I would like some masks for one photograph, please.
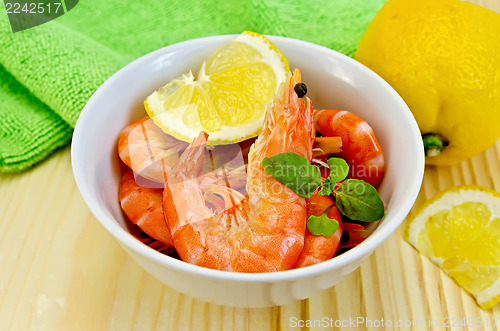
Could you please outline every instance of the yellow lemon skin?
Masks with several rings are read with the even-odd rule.
[[[500,14],[477,5],[457,0],[389,0],[381,9],[370,24],[359,43],[355,58],[385,79],[402,97],[412,112],[423,135],[432,133],[444,138],[445,144],[440,153],[434,157],[426,156],[426,164],[443,165],[452,165],[482,152],[494,144],[500,135]]]

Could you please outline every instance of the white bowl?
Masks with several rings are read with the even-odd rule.
[[[408,213],[418,194],[424,172],[424,156],[420,132],[412,114],[398,94],[381,78],[369,69],[352,59],[330,49],[307,42],[281,37],[268,37],[288,58],[291,68],[300,68],[304,82],[308,87],[308,94],[316,108],[335,108],[349,110],[364,118],[373,128],[384,151],[386,163],[386,174],[378,192],[389,208],[385,217],[371,235],[358,246],[326,262],[305,268],[273,273],[250,274],[227,272],[208,269],[189,264],[162,254],[141,243],[128,232],[118,200],[119,168],[116,145],[119,133],[127,124],[144,115],[143,102],[146,96],[171,79],[191,69],[196,73],[203,59],[208,58],[217,48],[231,40],[235,35],[225,35],[192,40],[165,47],[140,58],[121,69],[110,78],[96,91],[82,111],[75,128],[71,151],[73,172],[80,191],[89,208],[106,230],[113,235],[128,254],[143,268],[168,286],[188,295],[217,304],[242,307],[264,307],[285,304],[310,297],[320,291],[331,287],[358,267],[400,224]]]

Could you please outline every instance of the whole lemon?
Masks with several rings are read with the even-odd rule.
[[[443,165],[450,165],[471,157],[482,152],[494,144],[500,135],[500,14],[477,5],[457,0],[389,0],[380,10],[371,22],[359,43],[355,58],[380,75],[399,93],[413,113],[421,131],[428,164]]]

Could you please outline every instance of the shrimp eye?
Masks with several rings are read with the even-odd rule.
[[[298,97],[301,98],[306,95],[307,91],[307,86],[303,83],[299,83],[295,85],[294,89]]]

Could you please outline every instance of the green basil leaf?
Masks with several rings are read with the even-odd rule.
[[[345,181],[334,191],[336,196],[336,204],[340,212],[351,219],[367,222],[371,222],[376,221],[383,217],[384,213],[384,205],[376,189],[369,184],[361,180],[353,179],[349,179]]]
[[[307,223],[307,227],[313,235],[321,235],[327,237],[331,236],[338,230],[339,224],[337,220],[329,218],[326,213],[319,216],[312,215],[308,218]]]
[[[326,195],[330,195],[333,192],[336,182],[331,183],[330,177],[329,177],[325,179],[323,185],[320,190],[319,189],[318,195],[322,196]]]
[[[319,168],[310,164],[308,160],[302,156],[295,153],[288,152],[275,155],[268,158],[264,158],[262,162],[265,171],[287,187],[291,189],[299,195],[305,197],[310,197],[322,184],[320,172]]]
[[[335,183],[344,180],[347,176],[349,172],[349,167],[345,160],[341,158],[331,158],[327,160],[327,164],[329,165],[330,170],[330,174],[328,178],[329,178],[331,182]]]

